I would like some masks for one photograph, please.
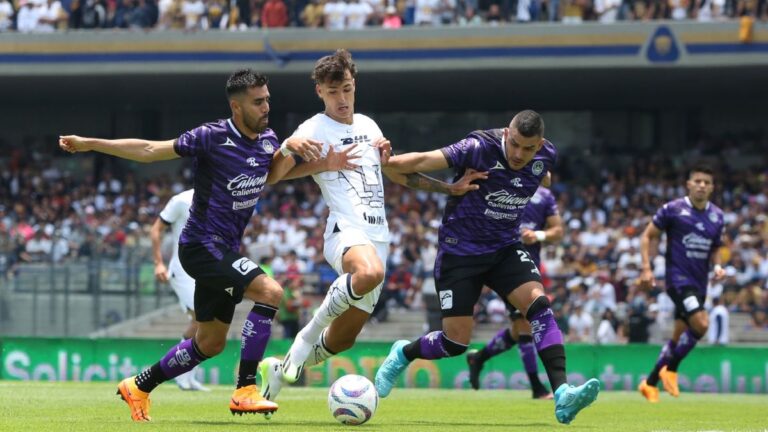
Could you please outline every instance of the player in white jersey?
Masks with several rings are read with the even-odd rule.
[[[334,355],[350,348],[370,316],[379,297],[384,277],[389,247],[389,231],[386,217],[381,162],[390,156],[391,146],[375,122],[367,116],[354,113],[356,68],[348,51],[342,49],[317,61],[313,74],[317,94],[324,101],[325,110],[302,123],[292,137],[306,138],[308,145],[321,145],[323,159],[309,163],[301,163],[283,170],[271,170],[268,182],[313,175],[330,210],[324,237],[324,257],[340,276],[331,285],[324,300],[309,323],[300,331],[283,361],[272,358],[265,359],[260,366],[262,396],[273,401],[282,386],[281,379],[292,384],[299,378],[304,367],[315,365]],[[399,183],[450,194],[463,194],[478,187],[468,182],[483,177],[482,172],[465,177],[452,185],[424,177],[413,181],[402,175],[390,179]],[[339,165],[340,159],[345,169],[329,172],[328,164]]]
[[[194,310],[194,298],[195,280],[183,270],[178,256],[179,238],[189,216],[189,210],[192,203],[193,189],[189,189],[174,196],[170,199],[153,224],[150,233],[152,244],[156,279],[161,282],[168,282],[178,297],[181,307],[188,315],[190,319],[189,324],[182,335],[182,340],[191,339],[197,331],[197,323]],[[210,391],[195,378],[196,367],[190,371],[176,377],[175,380],[179,388],[184,390]],[[174,243],[172,255],[167,268],[164,262],[161,253],[161,240],[163,232],[170,225]]]

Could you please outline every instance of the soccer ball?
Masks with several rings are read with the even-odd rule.
[[[376,410],[378,403],[378,396],[373,383],[364,376],[356,375],[345,375],[334,382],[330,388],[328,398],[329,409],[336,420],[347,425],[359,425],[365,423],[372,417]]]

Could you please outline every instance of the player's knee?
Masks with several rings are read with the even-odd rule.
[[[267,304],[268,305],[275,306],[279,305],[283,295],[283,287],[273,279],[268,277],[264,277],[262,278],[258,278],[251,282],[251,283],[248,289],[256,295],[249,296],[252,300]]]
[[[195,342],[196,346],[200,353],[207,357],[213,357],[221,353],[224,349],[226,345],[226,338],[218,338],[208,337],[206,338],[196,338]]]
[[[459,343],[452,340],[443,334],[443,345],[447,353],[452,357],[458,356],[464,354],[467,350],[469,345]]]
[[[550,308],[550,302],[546,296],[543,295],[536,298],[529,306],[525,314],[526,319],[530,322],[532,317],[541,312]]]
[[[354,276],[353,289],[356,294],[365,294],[371,291],[381,284],[384,278],[384,269],[380,266],[375,266],[368,266],[355,272]]]

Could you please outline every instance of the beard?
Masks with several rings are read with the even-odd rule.
[[[268,124],[268,116],[264,116],[253,119],[247,118],[244,121],[247,127],[253,131],[257,133],[261,133],[267,128]]]

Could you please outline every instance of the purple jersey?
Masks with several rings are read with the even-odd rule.
[[[271,129],[267,129],[254,140],[245,137],[236,128],[232,121],[228,119],[202,125],[181,135],[174,145],[175,152],[182,156],[194,157],[194,194],[189,218],[180,238],[180,244],[200,243],[207,244],[215,243],[235,252],[239,251],[242,236],[264,187],[273,156],[279,145],[276,135]]]
[[[521,230],[526,229],[535,231],[545,229],[547,218],[559,215],[558,207],[554,196],[550,190],[540,185],[523,212],[521,224]],[[541,242],[537,242],[532,244],[524,246],[538,267],[540,263],[540,258]]]
[[[439,247],[442,252],[463,256],[490,253],[520,241],[521,215],[534,194],[544,176],[551,170],[556,158],[556,149],[552,143],[545,141],[542,147],[530,162],[520,170],[514,170],[508,165],[502,128],[472,132],[465,139],[441,149],[448,162],[456,171],[456,181],[462,176],[467,168],[488,172],[488,179],[479,183],[480,188],[458,197],[451,197],[447,203],[439,233]]]
[[[659,229],[666,232],[667,236],[666,261],[666,284],[668,288],[679,289],[684,286],[695,287],[701,295],[706,295],[707,279],[711,255],[721,244],[721,238],[724,228],[723,210],[708,202],[704,210],[697,210],[691,203],[688,196],[668,202],[658,210],[653,219],[653,224]]]

